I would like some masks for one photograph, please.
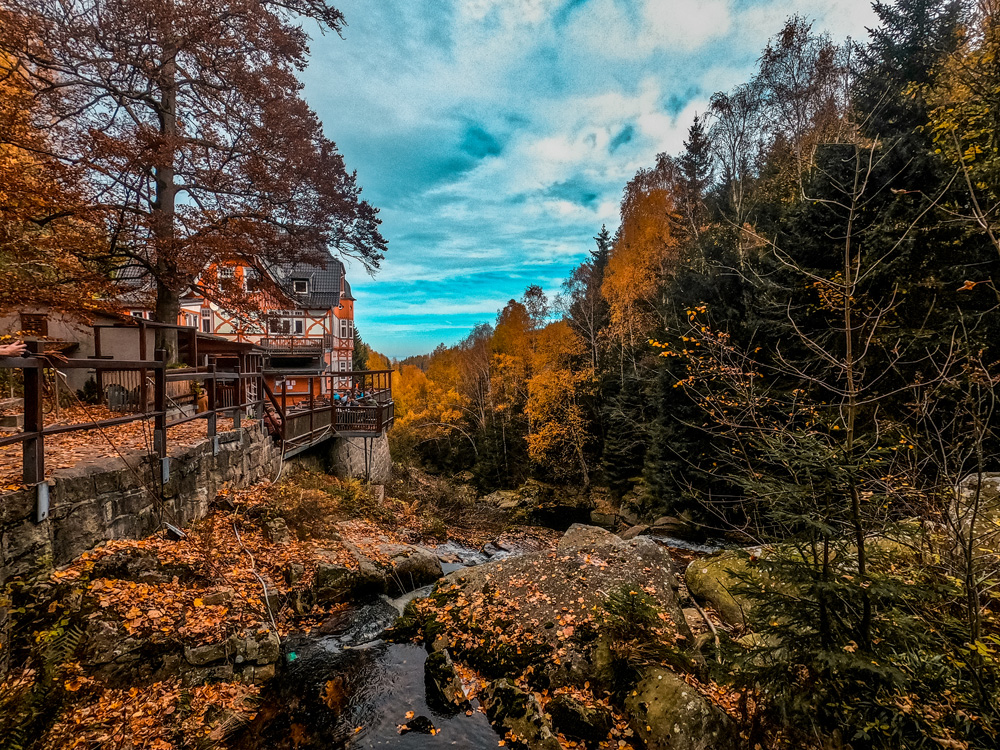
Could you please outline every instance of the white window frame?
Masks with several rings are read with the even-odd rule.
[[[218,270],[218,275],[220,279],[233,279],[235,276],[235,270],[233,266],[227,265],[221,265]]]
[[[305,295],[309,293],[309,283],[307,279],[293,279],[292,281],[293,293],[297,295]]]

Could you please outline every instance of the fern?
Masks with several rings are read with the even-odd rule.
[[[0,750],[24,750],[32,745],[44,729],[43,725],[54,720],[58,712],[53,709],[50,699],[60,684],[65,665],[77,652],[86,633],[83,628],[62,618],[54,628],[39,634],[37,659],[39,667],[31,687],[26,690],[11,689],[9,697],[0,694],[0,716],[4,716],[8,726],[0,725],[4,738]]]

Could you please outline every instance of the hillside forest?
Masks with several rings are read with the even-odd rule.
[[[606,487],[625,513],[681,518],[709,535],[736,535],[747,544],[772,544],[754,564],[771,586],[747,575],[745,595],[769,606],[753,608],[755,642],[738,678],[766,689],[775,716],[814,737],[837,738],[856,747],[994,747],[1000,727],[996,486],[998,434],[1000,215],[1000,7],[993,1],[900,0],[876,5],[879,24],[866,39],[837,44],[803,17],[793,17],[764,47],[752,80],[712,97],[710,107],[691,122],[681,154],[660,154],[623,186],[618,230],[595,227],[594,245],[554,299],[533,285],[457,345],[397,363],[395,451],[439,472],[470,472],[482,492],[517,486],[529,478],[558,484]]]

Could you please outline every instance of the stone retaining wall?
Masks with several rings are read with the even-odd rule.
[[[276,475],[281,462],[280,448],[256,426],[219,434],[217,453],[211,440],[171,452],[168,480],[162,487],[162,508],[156,494],[161,482],[161,462],[148,454],[134,452],[121,457],[99,459],[56,472],[49,482],[49,518],[36,524],[36,488],[0,495],[0,675],[4,670],[7,618],[3,605],[3,588],[10,580],[34,578],[70,561],[102,542],[114,539],[141,538],[156,531],[164,521],[181,527],[206,515],[210,503],[224,484],[240,488]]]

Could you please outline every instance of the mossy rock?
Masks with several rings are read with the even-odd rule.
[[[498,680],[489,684],[480,695],[487,716],[498,733],[510,740],[509,745],[516,748],[526,748],[530,750],[561,750],[561,745],[544,716],[537,699],[531,694],[525,692],[507,680]]]
[[[734,723],[722,709],[712,703],[687,682],[668,670],[657,668],[648,670],[626,700],[626,710],[632,728],[644,743],[647,750],[735,750],[738,746],[738,732]]]
[[[428,699],[441,711],[447,713],[467,710],[471,707],[458,674],[447,650],[444,649],[430,653],[425,662],[425,679]]]
[[[747,574],[750,564],[750,558],[743,553],[733,552],[724,552],[714,556],[693,560],[688,566],[685,572],[685,580],[690,592],[694,597],[711,605],[728,624],[741,628],[746,626],[746,619],[752,606],[749,600],[735,592],[742,584],[739,577]]]
[[[727,624],[741,629],[746,628],[753,603],[742,591],[753,585],[762,593],[767,590],[793,597],[797,590],[793,585],[774,580],[759,562],[761,559],[796,558],[803,560],[809,559],[801,550],[791,545],[778,545],[773,547],[750,550],[729,550],[706,558],[694,559],[685,570],[685,580],[690,593],[696,598],[710,604]]]

